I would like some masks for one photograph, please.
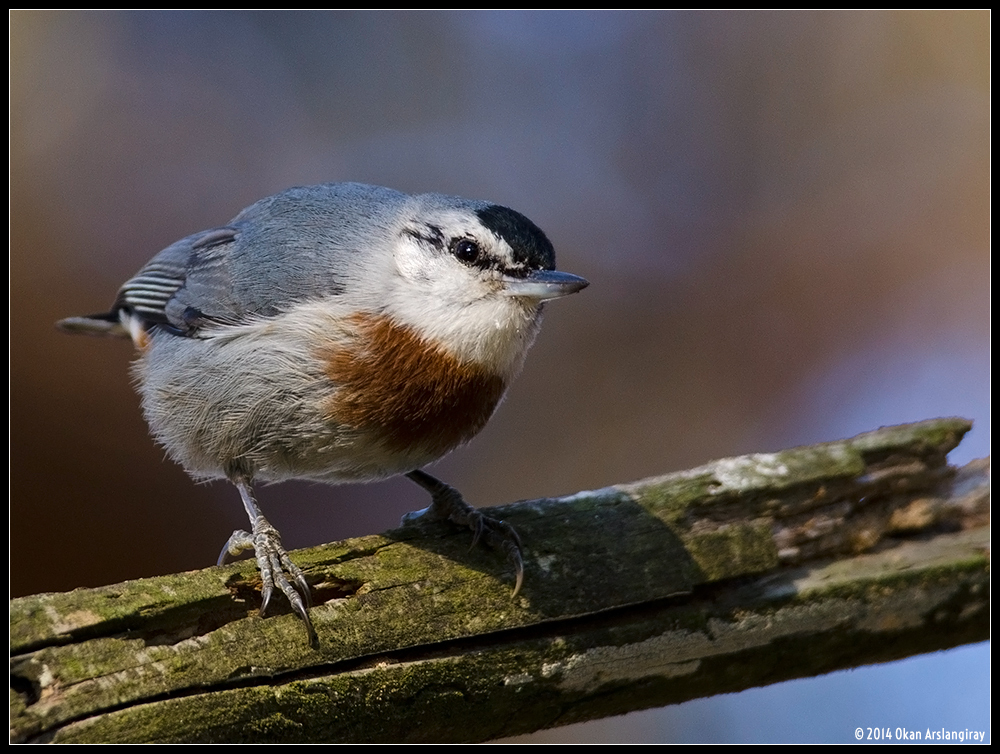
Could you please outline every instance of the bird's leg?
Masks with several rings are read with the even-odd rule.
[[[254,550],[262,581],[262,604],[260,610],[261,617],[265,614],[276,584],[288,599],[294,611],[305,623],[310,644],[315,646],[317,638],[307,610],[311,605],[309,585],[300,569],[293,563],[281,542],[279,533],[262,514],[247,479],[241,476],[231,477],[238,490],[251,523],[251,532],[240,530],[234,531],[224,547],[218,559],[219,566],[225,564],[229,556],[236,556],[248,549]],[[289,580],[290,576],[295,586]]]
[[[512,597],[517,595],[522,585],[524,572],[521,542],[514,528],[502,520],[488,516],[467,503],[457,490],[420,469],[406,473],[407,477],[427,491],[432,497],[432,504],[426,509],[408,514],[403,519],[404,523],[424,515],[436,519],[446,519],[457,525],[470,528],[474,533],[472,545],[482,540],[492,548],[502,551],[515,568],[516,582]]]

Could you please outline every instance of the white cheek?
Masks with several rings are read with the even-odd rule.
[[[426,279],[427,275],[426,265],[427,258],[414,239],[404,237],[402,241],[398,246],[394,255],[397,269],[403,278],[416,281]]]

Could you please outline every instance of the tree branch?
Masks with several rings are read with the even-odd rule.
[[[295,557],[313,586],[318,647],[309,647],[301,622],[290,613],[259,619],[259,582],[251,562],[105,587],[21,598],[11,602],[11,740],[16,741],[481,741],[955,646],[989,637],[989,461],[976,461],[955,473],[945,457],[972,425],[961,419],[941,419],[879,430],[843,441],[723,460],[667,476],[562,498],[531,501],[493,509],[516,527],[526,545],[526,575],[522,593],[511,600],[513,577],[494,553],[469,547],[468,534],[431,522],[298,552]]]

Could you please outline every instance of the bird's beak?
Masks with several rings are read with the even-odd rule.
[[[590,282],[581,277],[568,273],[551,270],[537,270],[524,277],[518,277],[504,276],[503,281],[506,288],[505,293],[510,296],[530,298],[540,301],[562,297],[579,291],[588,286]]]

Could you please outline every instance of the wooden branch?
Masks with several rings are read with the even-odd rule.
[[[956,472],[945,459],[972,424],[956,418],[880,429],[850,440],[724,460],[652,480],[496,509],[517,528],[526,546],[526,579],[520,596],[511,599],[513,576],[494,553],[469,547],[468,534],[430,523],[301,551],[294,555],[313,586],[318,647],[310,648],[301,622],[290,613],[258,618],[259,581],[251,562],[99,588],[21,598],[11,602],[11,740],[44,742],[207,741],[481,741],[984,640],[989,636],[989,461],[977,461]]]

